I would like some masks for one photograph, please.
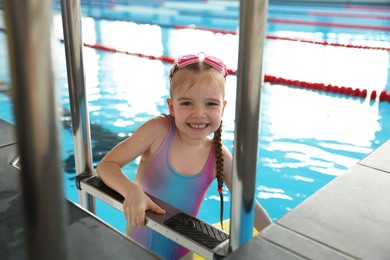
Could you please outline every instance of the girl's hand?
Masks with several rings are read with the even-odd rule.
[[[126,218],[131,224],[135,226],[142,227],[145,225],[145,215],[146,210],[151,210],[157,213],[161,214],[165,214],[165,210],[160,207],[156,204],[143,192],[141,188],[137,187],[137,188],[130,189],[128,193],[126,194],[125,199],[123,204],[123,208],[124,214]]]

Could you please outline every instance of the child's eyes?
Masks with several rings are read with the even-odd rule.
[[[190,106],[191,104],[191,102],[187,101],[183,102],[181,102],[180,105],[185,106]]]
[[[205,105],[207,107],[217,106],[220,104],[217,102],[206,102]],[[194,104],[190,101],[184,101],[179,103],[181,104],[179,105],[184,106],[190,106]]]
[[[205,104],[207,105],[205,106],[218,106],[218,103],[214,102],[209,102]]]

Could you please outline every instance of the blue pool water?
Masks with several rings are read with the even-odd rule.
[[[265,207],[274,222],[390,138],[390,103],[351,97],[267,83],[262,89],[260,123],[258,147],[258,169],[256,183],[256,199]],[[165,55],[175,57],[184,53],[195,53],[202,51],[222,58],[230,69],[237,69],[238,36],[195,29],[175,29],[174,25],[191,25],[206,28],[237,30],[238,3],[218,1],[219,5],[212,5],[213,1],[197,3],[197,8],[188,8],[188,2],[166,1],[163,8],[152,1],[159,8],[153,12],[145,8],[147,0],[143,8],[118,4],[116,9],[93,9],[83,6],[83,13],[111,19],[83,18],[83,41],[92,44],[97,43],[121,50],[157,56]],[[94,164],[113,146],[132,132],[146,120],[161,113],[169,113],[165,101],[169,93],[168,75],[170,64],[123,54],[84,48],[84,61],[93,146]],[[376,90],[390,90],[390,57],[388,51],[325,46],[293,41],[267,40],[265,45],[264,68],[266,74],[305,81]],[[390,31],[268,22],[267,35],[315,40],[322,40],[359,45],[390,47]],[[62,130],[65,193],[68,198],[77,202],[77,192],[74,181],[73,143],[70,125],[66,67],[62,42],[54,41],[56,85],[63,109]],[[329,21],[342,23],[390,27],[390,17],[388,12],[373,12],[381,19],[337,17],[335,13],[346,13],[344,8],[336,5],[325,8],[307,4],[300,6],[292,5],[269,4],[269,18],[293,19],[303,21]],[[228,104],[224,115],[223,136],[225,145],[233,151],[236,84],[236,76],[227,76],[227,96]],[[219,204],[216,183],[212,183],[198,217],[212,223],[219,222]],[[123,214],[98,201],[97,215],[119,230],[124,231],[125,222]],[[9,76],[6,51],[5,32],[0,31],[0,81],[9,82]],[[13,122],[12,105],[7,92],[0,92],[0,118]],[[55,13],[53,30],[57,40],[62,38],[61,17]],[[137,166],[135,161],[124,168],[129,178],[134,178]],[[229,217],[230,195],[225,191],[225,218]],[[314,11],[332,11],[334,16],[318,16],[308,15]],[[347,12],[361,15],[373,13],[357,9]],[[115,15],[123,21],[114,21]],[[175,14],[169,17],[169,11]]]

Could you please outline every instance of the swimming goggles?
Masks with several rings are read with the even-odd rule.
[[[225,78],[228,74],[226,66],[223,61],[213,56],[207,56],[206,54],[202,53],[198,53],[197,55],[193,54],[188,55],[180,56],[176,59],[170,71],[170,72],[169,76],[171,80],[173,75],[177,70],[179,70],[191,64],[193,64],[197,63],[201,61],[211,66],[218,71],[222,73]]]

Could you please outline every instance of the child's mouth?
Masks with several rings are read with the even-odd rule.
[[[192,128],[201,129],[206,128],[208,124],[197,124],[191,123],[188,125]]]

